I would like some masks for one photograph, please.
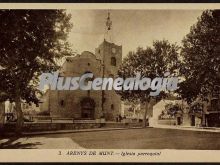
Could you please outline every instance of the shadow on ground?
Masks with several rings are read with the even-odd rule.
[[[18,141],[19,137],[12,137],[12,138],[0,140],[0,149],[19,149],[17,148],[22,149],[34,149],[38,147],[36,147],[37,145],[41,145],[43,144],[39,142],[29,143],[24,143],[20,141]],[[7,140],[5,141],[2,140]]]

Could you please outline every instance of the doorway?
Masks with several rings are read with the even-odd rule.
[[[88,97],[86,97],[82,99],[80,103],[81,103],[81,118],[86,119],[94,119],[95,109],[95,102],[92,98]]]
[[[181,117],[177,117],[177,125],[181,125],[182,124],[181,121]]]
[[[195,126],[195,115],[191,115],[191,126]]]

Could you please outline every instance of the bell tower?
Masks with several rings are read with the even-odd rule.
[[[122,46],[120,45],[115,44],[113,41],[112,34],[113,36],[112,27],[112,22],[110,18],[110,13],[108,12],[106,23],[104,38],[104,40],[95,51],[96,56],[100,58],[101,59],[102,67],[102,77],[111,78],[115,79],[117,76],[118,70],[122,62]],[[102,110],[104,117],[108,120],[114,121],[116,118],[116,116],[120,114],[121,110],[121,101],[120,96],[116,94],[117,93],[114,90],[110,91],[102,91]]]
[[[115,44],[113,40],[113,25],[110,16],[110,14],[109,11],[106,20],[105,32],[104,37],[104,41],[100,44],[98,48],[95,49],[95,52],[96,56],[100,58],[102,62],[103,68],[104,77],[109,77],[109,75],[116,76],[119,68],[121,64],[122,60],[122,46],[120,45]]]

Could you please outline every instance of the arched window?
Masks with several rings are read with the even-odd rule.
[[[91,73],[93,72],[90,71],[85,71],[84,74]]]
[[[60,102],[60,106],[64,107],[64,100],[61,100]]]
[[[92,78],[89,78],[85,79],[85,80],[86,85],[89,81],[93,81],[95,77],[94,78],[94,74]],[[93,72],[90,71],[85,71],[84,74],[91,73]]]
[[[111,109],[114,110],[114,104],[111,104]]]
[[[92,73],[91,71],[85,71],[83,75],[88,73]],[[88,80],[93,80],[94,78],[95,77],[93,73],[93,75],[93,78],[88,78]]]
[[[116,66],[116,58],[115,57],[111,57],[111,64],[112,66]]]

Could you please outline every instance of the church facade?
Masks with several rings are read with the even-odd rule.
[[[121,103],[120,96],[116,94],[115,90],[86,90],[88,91],[82,90],[64,90],[60,91],[56,90],[48,90],[42,98],[42,102],[40,106],[41,111],[45,111],[49,112],[50,116],[54,117],[58,117],[80,119],[93,119],[104,118],[109,121],[114,121],[120,113],[121,109]],[[93,73],[94,77],[105,77],[109,78],[111,77],[114,79],[117,75],[117,73],[122,61],[122,46],[117,45],[108,41],[104,40],[95,50],[95,55],[91,52],[87,51],[82,52],[82,54],[71,57],[67,57],[59,72],[59,76],[66,77],[79,77],[86,73]]]

